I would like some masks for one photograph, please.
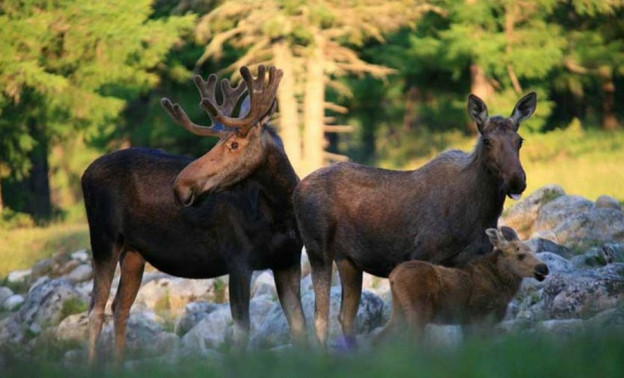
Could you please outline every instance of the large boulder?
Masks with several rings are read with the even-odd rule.
[[[87,307],[87,299],[80,291],[76,290],[68,280],[64,279],[45,279],[31,288],[25,301],[18,313],[19,318],[25,327],[30,327],[34,322],[44,328],[57,325],[65,317],[73,313],[84,311]]]
[[[621,210],[610,207],[597,207],[590,201],[582,197],[566,195],[558,198],[543,206],[540,210],[539,215],[534,224],[534,232],[552,232],[556,237],[558,244],[578,250],[597,245],[601,245],[607,242],[619,242],[624,241],[624,214]]]
[[[541,207],[557,198],[565,195],[564,189],[557,185],[548,185],[537,190],[521,201],[509,208],[505,213],[502,219],[501,224],[514,228],[522,240],[533,234],[533,225],[539,214]]]
[[[624,263],[615,263],[601,268],[552,274],[544,283],[543,292],[543,318],[550,319],[588,318],[598,313],[614,307],[624,296]]]

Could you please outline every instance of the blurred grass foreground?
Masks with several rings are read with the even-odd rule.
[[[621,336],[605,333],[598,335],[578,335],[562,340],[543,335],[506,336],[494,339],[468,340],[456,347],[400,345],[387,345],[371,350],[338,354],[324,354],[314,351],[287,349],[271,351],[253,351],[244,356],[236,355],[217,355],[169,364],[164,362],[144,361],[117,372],[107,364],[90,371],[86,367],[74,368],[63,367],[51,361],[21,365],[18,361],[9,361],[9,368],[2,373],[3,377],[40,377],[44,378],[97,377],[163,377],[178,376],[187,378],[198,377],[257,377],[288,378],[297,376],[326,378],[337,377],[379,378],[388,377],[460,377],[464,378],[507,377],[602,377],[624,377],[624,343]]]

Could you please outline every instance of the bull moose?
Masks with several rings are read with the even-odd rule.
[[[212,120],[212,127],[201,126],[192,122],[181,107],[165,98],[160,102],[168,114],[178,123],[197,135],[219,137],[217,144],[203,156],[195,160],[145,148],[131,148],[111,153],[95,160],[83,174],[82,183],[93,255],[94,283],[89,315],[88,360],[93,364],[105,309],[117,263],[121,268],[121,276],[113,304],[116,363],[123,361],[126,325],[130,309],[139,289],[146,261],[163,272],[185,278],[210,278],[230,273],[229,290],[235,342],[238,347],[246,347],[250,323],[249,315],[250,283],[252,270],[273,269],[278,295],[295,340],[302,341],[305,334],[305,323],[300,300],[300,260],[302,245],[297,229],[291,197],[299,180],[284,150],[281,139],[267,122],[276,108],[276,93],[283,72],[273,67],[268,70],[260,65],[256,79],[245,66],[240,71],[243,81],[235,88],[226,80],[221,80],[222,102],[218,104],[216,98],[217,77],[213,73],[206,82],[199,76],[195,76],[195,83],[202,97],[201,104]],[[240,107],[239,117],[232,115]]]

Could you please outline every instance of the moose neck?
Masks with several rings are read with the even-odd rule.
[[[502,182],[495,173],[490,171],[488,167],[487,157],[480,142],[475,149],[469,158],[469,162],[466,167],[467,178],[471,189],[471,195],[476,199],[475,204],[479,209],[479,214],[482,214],[484,225],[488,226],[492,226],[496,224],[498,218],[502,212],[505,196],[502,187]]]
[[[488,274],[482,275],[494,282],[496,286],[502,289],[500,294],[503,295],[509,296],[509,299],[515,295],[519,288],[522,280],[523,279],[506,267],[503,261],[504,258],[503,251],[496,249],[475,263],[481,264],[487,272]]]
[[[265,158],[258,169],[251,178],[255,180],[260,186],[265,197],[274,203],[282,203],[286,202],[292,206],[291,198],[294,190],[299,180],[281,144],[281,141],[273,129],[269,126],[263,126],[263,130],[261,135],[263,147],[265,151]]]

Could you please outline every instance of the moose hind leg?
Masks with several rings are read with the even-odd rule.
[[[362,286],[362,271],[355,266],[352,262],[346,259],[337,260],[337,265],[342,285],[341,306],[339,318],[347,347],[351,347],[355,346],[355,321],[360,301]]]
[[[120,366],[123,362],[126,342],[126,327],[129,316],[130,309],[136,297],[141,284],[145,263],[145,259],[137,252],[132,250],[128,250],[123,253],[120,263],[121,269],[121,276],[117,292],[113,303],[114,325],[114,358],[116,366]]]
[[[311,266],[313,286],[315,297],[314,321],[316,337],[320,346],[324,348],[327,346],[329,309],[330,301],[330,292],[332,273],[332,259],[318,258],[316,254],[312,253],[308,247],[308,253]]]
[[[120,250],[120,246],[111,242],[99,244],[93,243],[92,246],[93,251],[110,251],[106,259],[100,256],[107,256],[104,253],[94,254],[93,260],[94,274],[93,288],[88,317],[88,330],[89,334],[88,345],[88,365],[91,366],[95,363],[97,344],[101,331],[105,315],[105,308],[110,292],[111,286],[118,260]],[[93,235],[91,240],[96,240]]]
[[[303,312],[300,293],[301,275],[301,267],[299,262],[288,267],[273,270],[279,300],[288,322],[294,342],[300,346],[304,346],[306,341],[306,333],[305,318]]]

